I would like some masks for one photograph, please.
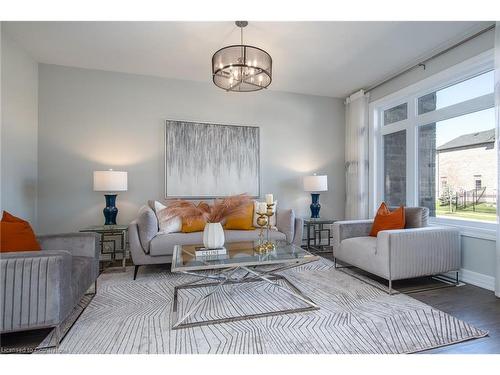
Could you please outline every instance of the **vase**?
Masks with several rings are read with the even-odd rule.
[[[223,247],[225,240],[223,228],[221,223],[206,223],[203,234],[203,243],[206,249],[215,249]]]

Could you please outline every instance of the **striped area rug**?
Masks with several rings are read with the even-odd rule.
[[[45,350],[40,352],[83,353],[233,353],[241,354],[358,353],[411,353],[485,336],[488,333],[403,294],[390,296],[378,289],[333,268],[331,260],[322,260],[280,273],[320,306],[320,310],[181,329],[172,331],[172,303],[174,286],[193,280],[195,277],[169,273],[169,265],[142,267],[136,281],[132,280],[132,267],[124,273],[104,273],[99,277],[97,294],[69,332],[58,350]],[[189,321],[220,318],[293,307],[304,307],[301,302],[265,282],[226,286],[201,306]],[[182,289],[179,293],[179,309],[181,314],[192,306],[210,289],[206,288]]]

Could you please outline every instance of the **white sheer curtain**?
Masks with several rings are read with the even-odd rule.
[[[498,189],[500,186],[500,154],[499,149],[500,141],[499,143],[500,127],[500,22],[496,22],[495,37],[495,106],[496,128],[497,164],[498,179],[497,192],[497,218],[498,224],[497,229],[496,256],[496,272],[495,295],[500,298],[500,224],[499,217],[500,205],[498,193]]]
[[[364,219],[368,217],[368,96],[362,89],[346,99],[346,124],[345,157],[346,187],[346,196],[345,219]]]

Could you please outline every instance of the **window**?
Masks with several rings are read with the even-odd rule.
[[[460,219],[496,221],[496,211],[494,207],[496,203],[496,182],[497,168],[496,164],[494,108],[479,111],[426,125],[419,127],[419,143],[418,147],[419,159],[418,171],[419,175],[419,204],[430,209],[431,216]],[[435,178],[442,180],[446,176],[447,188],[439,190],[434,182]],[[482,187],[482,176],[490,182]],[[478,190],[485,188],[479,195]]]
[[[394,94],[370,104],[370,122],[372,138],[371,206],[373,212],[382,200],[391,205],[405,204],[411,206],[418,205],[428,207],[433,220],[460,226],[473,226],[477,228],[495,228],[497,184],[497,153],[495,139],[494,89],[493,58],[492,53],[485,54],[458,65]]]
[[[447,107],[456,104],[485,95],[490,94],[494,92],[494,71],[490,71],[459,83],[427,94],[418,98],[418,115]]]
[[[397,206],[404,205],[406,201],[406,130],[393,133],[384,136],[384,194],[386,203],[390,206]]]
[[[407,103],[404,103],[397,106],[391,108],[384,111],[384,125],[386,125],[407,119],[408,108]]]

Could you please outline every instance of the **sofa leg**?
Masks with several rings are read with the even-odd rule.
[[[392,292],[392,281],[393,280],[389,279],[389,287],[388,285],[389,291],[389,295],[390,295],[394,294]]]
[[[134,275],[133,280],[136,280],[136,277],[139,269],[139,265],[135,265],[134,270]]]

